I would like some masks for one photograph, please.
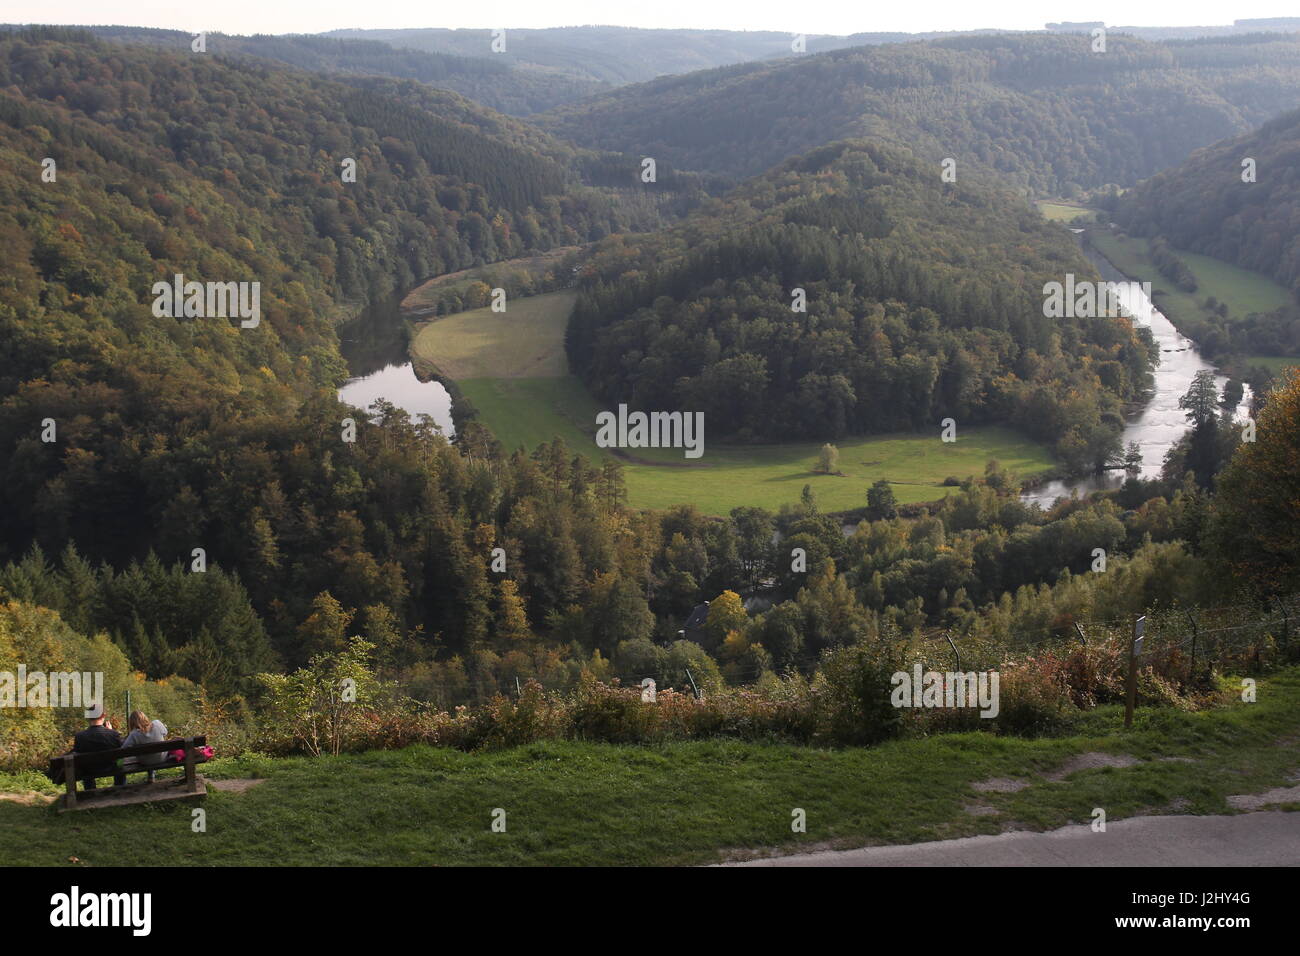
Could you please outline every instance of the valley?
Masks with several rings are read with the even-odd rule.
[[[1189,816],[1163,831],[1205,840],[1220,818],[1294,797],[1300,599],[1300,20],[1133,28],[1050,22],[1040,29],[876,31],[876,16],[922,17],[922,9],[867,11],[835,33],[787,34],[738,11],[736,29],[593,26],[405,26],[369,9],[326,24],[304,7],[285,33],[233,32],[238,10],[216,10],[210,36],[158,25],[0,25],[0,674],[102,675],[104,721],[58,707],[0,707],[0,857],[32,866],[589,865],[689,864],[883,842],[910,859],[915,842],[1067,828],[1076,863],[1098,860],[1105,818]],[[205,760],[211,790],[134,762],[164,746]],[[142,734],[154,750],[126,752],[108,723]],[[1123,311],[1099,307],[1096,289],[1122,282]],[[193,913],[199,895],[157,909]],[[1269,850],[1300,864],[1300,843]]]

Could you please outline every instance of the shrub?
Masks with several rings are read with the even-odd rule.
[[[616,743],[645,743],[654,739],[658,717],[656,709],[658,705],[642,704],[640,690],[620,687],[617,683],[606,685],[584,675],[569,706],[571,732],[575,739]]]
[[[517,702],[501,695],[494,696],[488,704],[470,717],[469,726],[458,744],[466,749],[488,749],[505,748],[565,736],[570,719],[562,702],[548,697],[538,682],[530,680],[524,687]]]
[[[818,738],[838,744],[872,744],[896,735],[901,728],[902,713],[891,704],[892,674],[904,669],[902,656],[897,647],[879,642],[862,642],[825,651],[814,685],[814,705]]]
[[[297,746],[314,756],[327,752],[336,755],[346,749],[359,731],[367,705],[375,700],[380,688],[369,665],[369,656],[375,645],[353,636],[344,650],[317,654],[307,666],[287,675],[259,673],[258,678],[266,689],[266,714],[261,726],[267,750],[283,750]]]
[[[1004,664],[1000,670],[999,715],[989,723],[995,723],[999,732],[1029,736],[1047,734],[1062,728],[1073,710],[1070,692],[1061,679],[1057,668],[1041,666],[1040,659],[1030,657]]]

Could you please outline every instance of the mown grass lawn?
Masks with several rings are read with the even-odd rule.
[[[563,346],[565,328],[577,297],[574,292],[563,291],[508,301],[506,312],[495,312],[488,308],[481,308],[444,317],[422,325],[415,334],[411,346],[412,357],[428,359],[445,375],[455,380],[486,377],[507,378],[561,376],[567,374],[567,362]]]
[[[1260,681],[1258,703],[1236,703],[1214,711],[1140,710],[1132,731],[1122,730],[1120,708],[1108,707],[1081,716],[1069,737],[1030,740],[972,733],[896,741],[870,749],[823,750],[796,746],[717,741],[640,748],[553,741],[492,753],[468,754],[423,746],[331,758],[245,758],[215,762],[204,769],[210,778],[264,776],[267,781],[242,793],[212,792],[204,799],[208,830],[195,834],[187,801],[59,814],[51,807],[0,800],[0,861],[20,865],[266,865],[673,864],[709,862],[760,851],[910,842],[999,831],[1012,823],[1039,829],[1090,822],[1093,807],[1103,807],[1111,821],[1141,812],[1225,813],[1227,796],[1285,786],[1300,763],[1300,668]],[[1138,765],[1082,770],[1056,782],[1042,776],[1072,756],[1097,751],[1140,758]],[[1016,793],[977,793],[971,784],[993,777],[1022,778],[1031,785]],[[807,834],[791,833],[791,810],[806,810]],[[495,808],[505,810],[506,832],[490,829]],[[977,817],[965,808],[978,803],[997,812]]]

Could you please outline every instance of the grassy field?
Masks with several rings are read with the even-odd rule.
[[[444,317],[420,326],[411,345],[412,354],[430,360],[447,376],[457,381],[488,376],[507,379],[563,376],[568,372],[563,345],[565,326],[576,299],[575,293],[565,291],[518,299],[508,303],[506,312],[497,313],[486,307]]]
[[[446,274],[427,280],[406,295],[401,304],[402,310],[410,312],[418,312],[433,305],[441,294],[448,291],[462,292],[473,282],[480,281],[494,287],[527,274],[538,276],[558,268],[563,258],[582,247],[576,246],[566,246],[553,249],[539,255],[503,261]]]
[[[1179,250],[1175,250],[1197,279],[1198,289],[1195,293],[1184,292],[1157,272],[1148,254],[1148,241],[1143,238],[1117,236],[1103,230],[1094,230],[1089,235],[1093,243],[1124,275],[1151,283],[1156,305],[1180,331],[1195,338],[1195,327],[1208,316],[1201,304],[1211,296],[1228,305],[1230,319],[1241,319],[1253,312],[1271,312],[1287,304],[1291,300],[1286,288],[1267,277],[1206,256]]]
[[[1067,223],[1071,223],[1078,219],[1082,219],[1091,222],[1097,211],[1089,207],[1061,201],[1045,200],[1036,200],[1035,205],[1043,216],[1048,220]]]
[[[1048,470],[1055,464],[1046,449],[1007,428],[985,427],[958,431],[956,443],[941,443],[937,426],[932,435],[901,435],[846,439],[838,443],[840,476],[812,473],[821,443],[796,443],[750,446],[705,445],[703,458],[688,462],[677,449],[636,449],[637,461],[624,460],[630,504],[652,509],[690,502],[707,514],[724,514],[740,504],[777,509],[781,504],[798,502],[804,484],[810,484],[823,511],[843,511],[864,506],[867,487],[882,478],[891,482],[897,499],[904,504],[941,499],[949,489],[940,486],[945,477],[982,474],[988,459],[996,459],[1021,477]],[[598,406],[575,377],[548,379],[470,379],[457,382],[484,421],[508,448],[531,448],[558,435],[573,449],[598,462],[610,453],[594,444]]]
[[[690,502],[708,514],[724,514],[740,504],[773,508],[798,501],[804,484],[811,484],[823,511],[840,511],[863,507],[867,488],[878,479],[889,480],[900,503],[933,501],[946,495],[943,480],[981,474],[991,458],[1023,477],[1051,470],[1056,464],[1046,448],[1000,426],[958,430],[956,443],[941,443],[937,423],[932,433],[845,439],[839,443],[841,476],[812,473],[821,442],[752,446],[709,445],[707,436],[702,459],[686,460],[679,449],[636,449],[623,458],[630,503],[635,507],[661,508]],[[432,363],[456,383],[506,449],[532,448],[557,436],[595,462],[612,453],[595,445],[596,415],[601,408],[576,377],[568,375],[562,336],[575,297],[570,293],[554,293],[511,302],[507,314],[481,309],[442,318],[421,327],[413,339],[412,356]]]
[[[1224,798],[1287,785],[1298,764],[1294,743],[1300,733],[1300,673],[1293,669],[1260,681],[1258,701],[1200,713],[1140,709],[1132,730],[1122,730],[1122,708],[1106,707],[1081,715],[1069,736],[1029,740],[975,732],[895,741],[869,749],[824,750],[786,745],[709,741],[643,748],[550,741],[492,753],[469,754],[423,746],[330,758],[244,758],[214,762],[203,769],[208,778],[266,778],[244,792],[210,792],[205,799],[207,832],[193,833],[189,801],[62,814],[27,793],[0,800],[0,857],[6,864],[55,866],[268,865],[680,864],[709,862],[763,852],[920,841],[1001,831],[1012,826],[1039,830],[1089,822],[1093,807],[1103,807],[1110,821],[1151,811],[1204,814],[1233,812]],[[1071,757],[1099,753],[1134,757],[1137,764],[1057,773]],[[971,785],[992,778],[1014,778],[1029,785],[1017,792],[981,792]],[[807,834],[793,834],[789,825],[794,807],[807,811]],[[489,829],[495,807],[506,811],[506,832]],[[0,776],[0,790],[21,790],[22,780]],[[35,785],[48,794],[56,792],[48,781]]]
[[[1253,366],[1263,366],[1276,375],[1280,375],[1284,370],[1294,367],[1300,367],[1300,359],[1290,357],[1247,355],[1240,360],[1239,364],[1246,367]]]

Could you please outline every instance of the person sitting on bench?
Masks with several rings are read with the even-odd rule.
[[[121,745],[126,748],[152,743],[157,743],[167,739],[168,730],[162,721],[156,719],[151,721],[141,710],[134,710],[128,717],[128,726],[132,729]],[[124,769],[149,769],[148,778],[151,782],[154,778],[153,768],[166,762],[167,753],[156,753],[124,758]]]
[[[89,719],[89,726],[75,735],[73,752],[79,754],[115,750],[122,747],[121,736],[112,728],[100,705],[97,715]],[[83,768],[83,773],[88,774],[81,778],[86,790],[96,789],[95,772],[101,772],[111,769],[114,765],[110,759],[102,763]],[[125,773],[115,773],[114,778],[114,786],[121,786],[126,783]]]

